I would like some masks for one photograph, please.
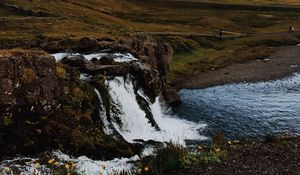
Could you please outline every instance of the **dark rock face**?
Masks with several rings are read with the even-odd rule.
[[[119,42],[111,40],[102,40],[86,38],[78,40],[50,40],[40,46],[47,51],[58,52],[64,51],[85,52],[98,52],[104,49],[109,49],[109,52],[126,52],[131,53],[140,61],[135,63],[115,63],[111,57],[103,58],[99,60],[87,61],[81,56],[66,58],[58,63],[49,55],[43,52],[20,50],[0,51],[0,143],[1,157],[17,153],[33,153],[53,149],[60,149],[75,154],[84,154],[93,158],[110,158],[124,156],[131,156],[140,151],[141,146],[127,143],[121,137],[117,140],[105,135],[101,128],[99,112],[96,108],[97,104],[97,98],[94,91],[95,86],[103,94],[107,93],[107,99],[103,100],[109,110],[109,96],[106,91],[101,77],[125,76],[129,74],[132,76],[135,90],[142,88],[153,103],[161,90],[166,88],[166,78],[173,51],[168,45],[161,44],[150,38],[141,36],[133,40]],[[80,80],[80,73],[86,73],[92,76],[92,82],[84,82]],[[179,98],[173,93],[163,93],[169,98],[172,104]],[[159,129],[150,113],[147,117],[152,125],[159,130]],[[147,102],[143,100],[146,111]],[[96,80],[101,74],[100,79]]]
[[[0,76],[1,80],[0,89],[0,147],[1,153],[0,157],[18,153],[22,153],[29,154],[44,151],[48,149],[59,149],[64,150],[73,154],[84,154],[95,158],[100,157],[110,158],[124,156],[131,156],[139,149],[139,145],[132,145],[121,139],[117,140],[105,135],[101,129],[101,125],[99,121],[99,113],[95,107],[96,99],[94,89],[90,84],[80,81],[78,70],[64,65],[56,64],[55,60],[49,55],[44,53],[33,53],[24,50],[5,54],[0,52]]]
[[[0,54],[0,76],[1,80],[0,91],[0,109],[1,113],[0,128],[3,135],[2,141],[13,146],[12,150],[0,149],[6,151],[14,151],[13,149],[19,149],[27,147],[30,144],[35,144],[33,140],[29,139],[26,135],[32,135],[40,133],[40,128],[31,128],[29,127],[38,121],[36,117],[51,115],[53,115],[57,107],[59,107],[59,103],[56,98],[61,92],[58,86],[59,83],[55,73],[56,68],[54,59],[42,53],[37,53],[32,56],[24,56],[22,52],[17,54],[11,55]],[[23,130],[26,126],[29,130]],[[4,146],[2,142],[0,147]],[[15,126],[19,124],[19,128]]]
[[[157,70],[158,70],[160,76],[162,89],[166,87],[166,76],[169,70],[169,66],[172,58],[173,53],[173,49],[168,45],[163,43],[159,43],[159,42],[151,38],[145,36],[141,36],[136,39],[136,40],[132,41],[132,50],[136,52],[136,55],[139,55],[139,60],[141,60],[141,62],[145,62],[147,63]]]
[[[53,114],[54,110],[58,105],[56,98],[62,92],[58,88],[58,80],[55,74],[56,67],[55,60],[49,56],[37,54],[30,58],[23,58],[17,55],[16,56],[4,57],[0,55],[0,76],[1,80],[0,91],[0,107],[2,116],[11,116],[15,113],[25,112],[26,113],[34,113],[37,115]]]
[[[171,105],[172,106],[176,106],[180,105],[182,101],[181,102],[181,98],[180,96],[175,89],[165,89],[164,91],[163,89],[163,94],[165,98],[167,104]]]
[[[130,67],[130,73],[137,79],[136,84],[136,88],[142,87],[147,96],[149,97],[152,103],[154,102],[161,89],[161,81],[158,71],[154,69],[149,65],[145,63],[143,64],[139,62],[137,62]]]

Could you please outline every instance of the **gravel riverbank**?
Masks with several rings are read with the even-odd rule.
[[[227,160],[221,163],[201,165],[201,166],[188,169],[181,170],[174,174],[179,175],[244,175],[300,175],[300,137],[296,137],[292,138],[277,139],[264,143],[258,143],[254,142],[230,147],[228,153]]]

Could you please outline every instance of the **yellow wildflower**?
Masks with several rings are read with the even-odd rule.
[[[73,163],[72,161],[71,166],[72,168],[76,167],[76,163]]]
[[[234,143],[239,143],[241,141],[235,140],[234,139]]]
[[[138,168],[136,172],[138,173],[136,174],[141,174],[142,173],[142,169],[140,168]]]
[[[59,165],[59,162],[54,162],[54,165],[57,165],[55,166]]]
[[[38,163],[39,162],[35,163],[35,167],[37,168],[41,165]]]
[[[55,160],[56,159],[50,159],[48,162],[48,164],[52,164]]]
[[[149,167],[145,166],[147,167],[144,167],[144,171],[147,172],[149,171]]]
[[[68,164],[65,164],[65,167],[68,171],[70,167]]]

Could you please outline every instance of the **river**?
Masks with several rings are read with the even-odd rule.
[[[300,74],[296,74],[284,79],[265,82],[251,83],[242,83],[217,86],[205,89],[185,90],[180,91],[183,103],[178,108],[174,109],[174,114],[188,120],[196,122],[200,121],[206,123],[207,127],[200,133],[207,136],[211,136],[219,132],[223,132],[227,138],[231,139],[252,138],[262,138],[269,134],[271,135],[278,134],[300,134]]]

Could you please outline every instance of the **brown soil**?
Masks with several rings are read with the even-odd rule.
[[[267,143],[260,143],[248,144],[230,148],[228,153],[227,160],[219,164],[210,164],[202,165],[196,168],[184,169],[174,174],[179,175],[300,175],[300,138],[299,137],[295,138],[292,138],[274,141]]]
[[[225,68],[214,70],[209,70],[198,75],[194,77],[188,78],[183,79],[172,82],[172,86],[178,89],[185,89],[202,88],[232,83],[243,82],[251,82],[264,81],[276,79],[285,77],[291,75],[295,72],[300,71],[300,45],[297,46],[287,46],[276,48],[275,47],[276,51],[268,58],[260,60],[256,60],[250,61],[246,63],[241,63],[232,65]]]

